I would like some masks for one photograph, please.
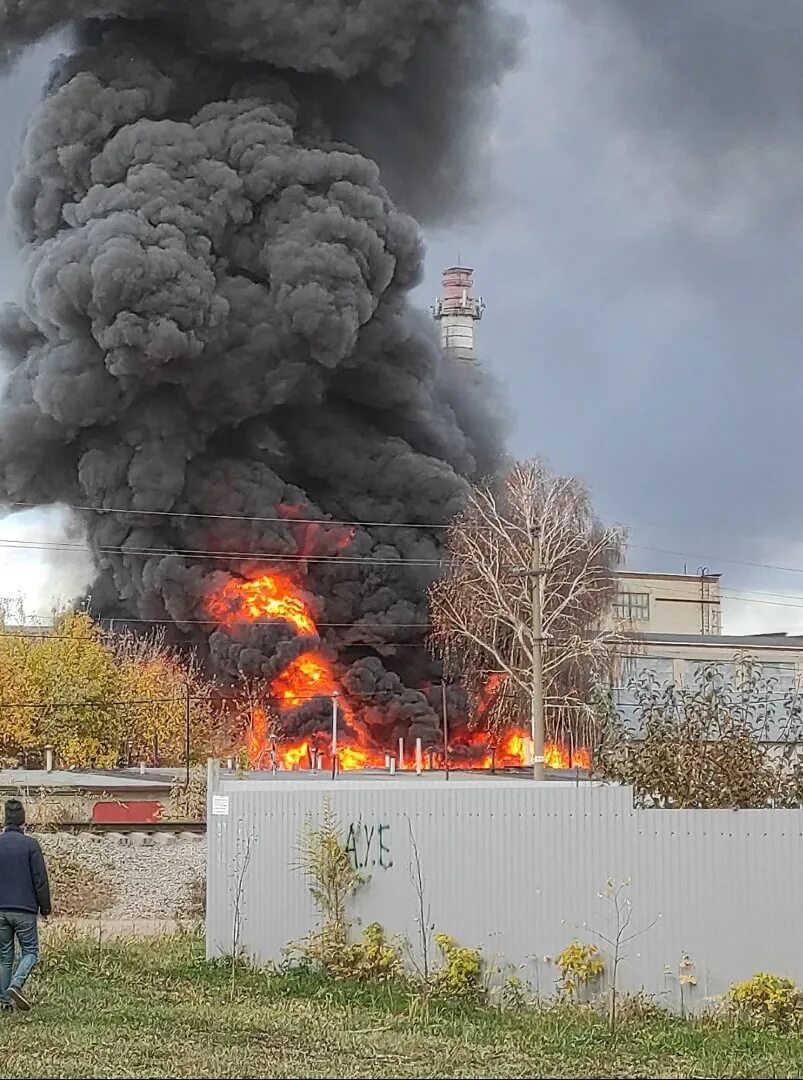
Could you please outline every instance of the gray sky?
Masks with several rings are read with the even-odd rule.
[[[803,629],[803,573],[744,565],[751,562],[803,568],[803,501],[799,487],[799,418],[803,401],[803,306],[799,297],[803,273],[803,6],[792,0],[533,0],[508,0],[529,16],[530,32],[519,69],[506,82],[489,136],[497,167],[482,205],[460,228],[430,236],[429,275],[419,300],[427,304],[438,291],[440,269],[460,256],[474,265],[489,308],[481,330],[482,353],[505,387],[511,410],[512,450],[524,456],[543,452],[559,470],[579,474],[590,484],[601,513],[632,528],[631,564],[638,569],[696,571],[701,564],[723,572],[726,594],[750,593],[750,603],[731,595],[726,612],[727,630]],[[0,90],[0,189],[6,189],[21,128],[40,91],[50,49],[34,50]],[[40,596],[77,587],[86,570],[69,566],[67,577],[42,573],[42,556],[0,551],[0,592],[17,591],[21,572],[38,580]],[[0,247],[0,295],[13,295],[21,276],[5,236]],[[0,540],[13,535],[8,522],[0,526]]]

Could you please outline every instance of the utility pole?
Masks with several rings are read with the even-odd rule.
[[[543,685],[543,666],[542,645],[543,631],[541,579],[542,575],[540,541],[540,527],[536,526],[533,538],[529,576],[531,585],[531,616],[532,644],[531,667],[531,726],[534,751],[534,780],[545,780],[545,719]]]
[[[190,780],[191,744],[191,690],[188,682],[185,686],[186,695],[185,700],[185,783],[187,789],[189,788]]]
[[[332,696],[332,743],[331,747],[332,765],[332,779],[336,779],[338,768],[338,760],[337,756],[338,750],[337,734],[338,712],[338,693],[336,690]]]
[[[442,701],[443,723],[443,739],[445,776],[447,781],[449,778],[449,742],[447,704],[447,693],[445,681],[442,681],[441,685]]]

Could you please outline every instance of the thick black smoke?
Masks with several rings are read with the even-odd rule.
[[[350,692],[369,703],[378,738],[436,731],[437,717],[420,688],[433,673],[424,651],[425,591],[439,556],[439,529],[459,507],[467,482],[494,468],[499,451],[482,384],[460,382],[446,371],[429,319],[409,307],[406,294],[421,279],[422,247],[417,225],[391,200],[386,181],[406,206],[435,216],[459,200],[465,153],[482,124],[484,93],[510,61],[509,28],[489,0],[96,0],[0,0],[0,30],[6,58],[53,29],[71,27],[75,50],[59,62],[31,125],[11,197],[17,234],[28,255],[24,304],[6,311],[1,334],[10,369],[0,414],[0,497],[11,502],[114,508],[132,513],[83,513],[98,569],[93,602],[106,616],[172,620],[178,633],[197,639],[210,594],[234,575],[284,567],[302,581],[321,626],[322,647],[339,660]],[[271,676],[309,644],[280,624],[213,631],[207,642],[212,663],[223,677]],[[399,524],[343,530],[300,524],[296,517]],[[353,147],[358,138],[381,157],[385,172]]]

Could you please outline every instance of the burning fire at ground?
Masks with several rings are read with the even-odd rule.
[[[282,721],[290,712],[316,700],[338,701],[337,767],[345,771],[386,767],[388,751],[374,745],[366,725],[360,720],[338,680],[333,664],[321,651],[310,647],[290,662],[271,683],[270,694],[278,719],[278,731],[270,721],[266,707],[253,707],[245,741],[251,765],[256,768],[274,767],[287,770],[332,767],[331,733],[323,731],[294,741],[282,737]],[[222,626],[231,627],[242,622],[282,621],[291,625],[302,638],[316,638],[318,632],[313,612],[289,574],[271,573],[248,579],[232,578],[208,600],[209,615]],[[485,770],[529,766],[532,762],[532,744],[525,729],[512,729],[493,739],[486,730],[462,728],[453,733],[447,753],[442,747],[423,751],[422,767],[442,768],[446,764],[455,769]],[[590,768],[590,754],[583,748],[571,750],[563,744],[549,743],[545,750],[546,766],[553,769]],[[477,707],[481,716],[502,684],[501,676],[491,676]],[[398,768],[415,769],[417,763],[412,748],[405,749],[404,759],[395,761]]]

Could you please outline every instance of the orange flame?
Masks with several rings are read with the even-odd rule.
[[[272,682],[271,692],[280,711],[296,709],[316,699],[332,699],[338,694],[339,732],[338,762],[340,768],[348,770],[384,766],[384,753],[371,746],[367,728],[355,715],[340,687],[331,662],[319,652],[309,649],[291,661]],[[270,573],[251,579],[233,578],[207,600],[209,614],[223,626],[232,626],[238,622],[274,620],[287,622],[305,637],[317,635],[317,629],[311,609],[289,576],[281,573]],[[312,750],[319,754],[322,766],[331,768],[331,747],[323,744],[327,737],[323,734],[295,741],[287,741],[276,747],[275,763],[284,769],[294,769],[310,763]],[[273,759],[266,713],[258,708],[253,710],[246,743],[251,764],[260,768]],[[342,726],[347,726],[352,734],[346,737],[342,732]]]
[[[207,606],[211,617],[224,626],[231,626],[239,622],[249,622],[263,620],[273,620],[289,622],[303,636],[315,635],[317,630],[313,616],[304,600],[296,591],[288,576],[277,573],[246,580],[233,578],[217,593],[208,598]]]
[[[256,707],[252,711],[250,724],[246,736],[246,745],[250,764],[255,765],[262,765],[268,749],[268,720],[266,712],[262,708]]]
[[[310,747],[308,742],[304,742],[297,745],[291,746],[283,746],[279,751],[279,758],[284,768],[291,770],[295,769],[310,759]]]
[[[522,729],[513,729],[506,733],[496,751],[485,755],[478,766],[471,765],[470,767],[490,768],[494,764],[498,767],[524,766],[528,764],[528,742],[530,747],[529,733]],[[562,742],[551,742],[546,744],[544,754],[546,766],[551,769],[564,770],[576,768],[591,770],[591,757],[587,748],[579,748],[571,749]],[[500,672],[492,672],[487,678],[477,697],[476,714],[480,719],[487,712],[497,694],[507,680],[507,674]],[[472,734],[475,744],[488,742],[488,735],[476,730]]]
[[[316,699],[332,699],[338,694],[339,732],[337,755],[339,769],[350,770],[384,767],[385,753],[373,745],[367,725],[359,718],[343,693],[331,662],[322,654],[309,648],[290,662],[272,682],[271,692],[280,712],[296,709]],[[288,622],[304,638],[318,635],[313,613],[295,583],[285,573],[272,573],[249,579],[233,578],[207,600],[209,613],[219,624],[228,627],[240,622],[272,620]],[[331,768],[331,748],[326,732],[279,743],[273,752],[267,711],[255,707],[245,739],[251,765],[263,769],[269,762],[288,770],[309,766],[314,752],[323,768]],[[529,736],[526,730],[517,728],[506,731],[494,746],[486,731],[462,729],[454,733],[449,753],[451,767],[474,769],[522,767],[528,764]],[[567,746],[557,742],[547,745],[545,752],[546,765],[552,769],[590,768],[590,753],[584,747],[571,752]],[[505,681],[505,674],[490,674],[477,702],[477,713],[482,716]],[[406,768],[415,768],[414,753],[405,754]],[[438,765],[443,764],[440,750],[435,755]],[[431,756],[425,753],[425,767]],[[349,736],[341,730],[348,727]]]
[[[332,697],[338,688],[331,666],[327,660],[315,652],[310,651],[302,654],[292,661],[273,681],[272,691],[281,707],[289,709],[296,708],[318,697]]]

